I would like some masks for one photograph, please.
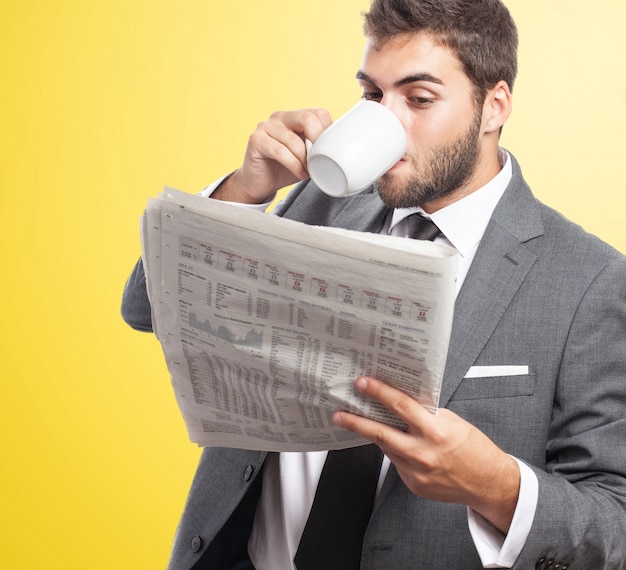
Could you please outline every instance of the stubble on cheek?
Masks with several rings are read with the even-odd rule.
[[[472,177],[476,169],[479,153],[480,114],[477,114],[465,133],[461,134],[456,140],[429,151],[418,158],[415,154],[406,156],[410,172],[404,173],[405,168],[390,171],[381,177],[376,184],[377,191],[385,204],[392,208],[403,208],[416,207],[451,194],[465,185]]]

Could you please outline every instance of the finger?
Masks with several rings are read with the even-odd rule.
[[[418,402],[406,393],[374,378],[363,376],[358,378],[355,384],[357,390],[367,396],[380,402],[391,412],[410,426],[418,428],[431,418],[431,414]]]
[[[399,429],[381,423],[349,412],[340,411],[333,414],[333,422],[338,426],[360,435],[380,447],[386,455],[397,454],[406,446],[406,441],[407,435]]]
[[[272,158],[282,166],[289,170],[295,176],[300,180],[302,180],[309,177],[306,165],[306,150],[304,141],[292,133],[284,138],[280,138],[280,135],[276,136],[268,135],[268,148]]]
[[[250,138],[249,145],[253,157],[257,157],[263,160],[269,159],[275,161],[288,170],[298,179],[305,179],[308,175],[305,165],[306,152],[303,140],[299,136],[283,127],[267,122],[259,127]]]
[[[300,180],[307,178],[308,174],[306,162],[306,152],[305,138],[314,141],[332,121],[328,111],[321,109],[308,109],[293,111],[278,111],[274,113],[265,121],[259,124],[250,138],[248,147],[258,158],[274,160]]]
[[[311,108],[289,112],[276,112],[273,116],[283,123],[290,129],[307,139],[315,141],[322,132],[332,124],[332,119],[330,114],[326,109],[320,108]]]
[[[327,110],[320,108],[292,111],[280,111],[273,113],[268,122],[268,126],[272,135],[278,140],[283,140],[282,135],[286,136],[285,143],[288,139],[293,143],[293,147],[303,151],[300,157],[304,161],[306,154],[303,147],[291,136],[294,134],[303,141],[307,139],[314,142],[325,129],[332,124],[332,118]],[[281,132],[281,128],[286,128],[288,132]],[[275,131],[271,127],[276,126],[279,130]]]
[[[305,131],[305,135],[309,140],[314,141],[319,137],[319,135],[331,125],[333,121],[329,112],[325,109],[321,108],[309,110],[315,115],[317,122],[313,122]]]

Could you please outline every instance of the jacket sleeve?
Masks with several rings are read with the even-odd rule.
[[[544,470],[535,468],[539,484],[539,494],[536,514],[527,542],[514,568],[547,567],[538,562],[566,565],[571,568],[614,570],[626,569],[626,273],[626,261],[620,259],[610,264],[599,274],[583,296],[567,336],[554,402]]]
[[[141,257],[136,264],[126,282],[124,289],[121,307],[121,314],[126,323],[136,330],[144,332],[153,332],[151,313],[151,306],[148,298],[145,275]]]

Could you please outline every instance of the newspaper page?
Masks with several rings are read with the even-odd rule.
[[[158,198],[149,200],[142,222],[143,257],[155,333],[161,343],[178,404],[191,440],[199,445],[274,451],[313,451],[345,448],[365,444],[363,438],[332,424],[332,412],[344,409],[403,429],[403,423],[379,403],[366,398],[353,388],[358,375],[374,376],[411,395],[431,412],[436,413],[452,323],[456,273],[456,250],[443,245],[388,236],[313,226],[167,188]]]

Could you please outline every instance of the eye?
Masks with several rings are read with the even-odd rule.
[[[415,97],[410,97],[408,98],[411,103],[416,106],[421,107],[426,107],[432,105],[434,101],[434,98],[414,96]]]
[[[362,99],[372,101],[380,102],[382,99],[382,93],[377,91],[367,91],[362,93]]]

